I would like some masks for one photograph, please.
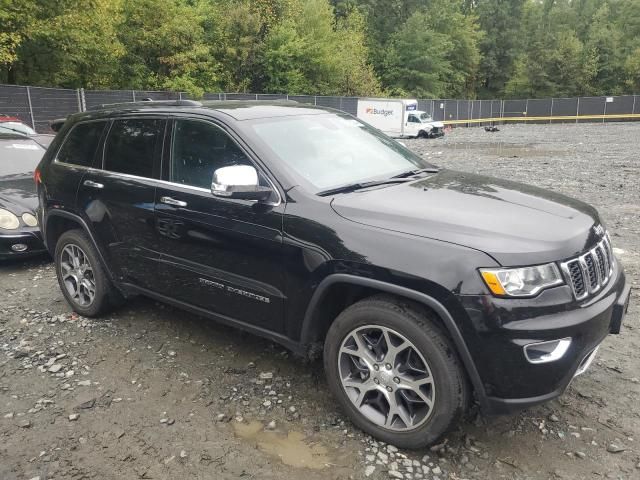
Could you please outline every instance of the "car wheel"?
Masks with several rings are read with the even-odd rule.
[[[333,323],[326,337],[324,349],[324,365],[330,389],[355,424],[364,431],[385,442],[404,448],[418,448],[434,443],[458,421],[467,407],[469,388],[460,362],[451,343],[438,326],[431,314],[403,301],[384,296],[377,296],[356,303],[341,313]]]
[[[82,230],[71,230],[62,234],[58,240],[55,252],[55,264],[58,281],[63,294],[73,310],[82,315],[88,317],[98,316],[119,305],[124,299],[112,284],[106,275],[93,244]]]
[[[429,136],[426,131],[420,130],[418,134],[418,138],[428,138]]]

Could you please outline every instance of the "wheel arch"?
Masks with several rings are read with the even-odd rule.
[[[439,300],[428,294],[401,286],[374,279],[345,274],[333,274],[326,277],[317,287],[307,308],[301,329],[300,343],[310,349],[317,343],[338,315],[329,315],[326,321],[319,317],[326,310],[326,299],[330,297],[330,293],[343,286],[356,292],[363,298],[369,294],[386,293],[412,301],[433,311],[438,317],[453,343],[482,406],[486,403],[486,393],[473,359],[467,347],[461,332],[451,314]]]
[[[54,210],[48,212],[44,226],[43,233],[43,238],[47,249],[54,258],[57,241],[64,232],[76,229],[82,230],[89,238],[98,253],[99,259],[109,279],[118,290],[123,293],[121,289],[116,281],[103,252],[86,222],[79,216],[73,213],[62,210]]]

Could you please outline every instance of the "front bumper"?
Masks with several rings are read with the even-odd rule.
[[[435,138],[441,137],[445,135],[444,128],[442,127],[433,127],[429,134],[430,137]]]
[[[31,229],[23,229],[5,233],[0,233],[0,261],[27,257],[41,254],[47,251],[42,240],[42,236],[37,228]],[[15,245],[20,245],[26,247],[24,250],[17,251],[11,248]]]
[[[593,353],[608,334],[618,333],[628,306],[630,290],[620,263],[616,262],[613,276],[603,291],[585,302],[574,302],[568,286],[562,286],[547,290],[534,299],[501,299],[486,295],[460,297],[470,321],[462,332],[479,374],[484,390],[480,399],[483,409],[488,413],[508,413],[548,401],[561,395],[573,379],[593,357]],[[533,364],[525,357],[524,346],[533,343],[560,339],[571,338],[571,344],[562,357],[552,362]]]

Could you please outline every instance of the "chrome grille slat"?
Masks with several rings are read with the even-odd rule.
[[[579,300],[583,299],[600,291],[609,282],[613,269],[613,263],[614,259],[609,239],[606,235],[597,245],[585,253],[577,257],[565,261],[560,264],[562,270],[568,283],[572,288],[575,298]]]

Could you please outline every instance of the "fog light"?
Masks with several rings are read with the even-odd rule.
[[[571,343],[571,338],[566,338],[562,339],[535,343],[533,343],[524,346],[524,355],[529,362],[533,364],[541,364],[556,361],[563,357],[567,351]]]
[[[28,248],[29,247],[25,244],[24,244],[18,243],[20,244],[13,244],[11,247],[11,248],[14,252],[18,252],[18,253],[26,251]]]

